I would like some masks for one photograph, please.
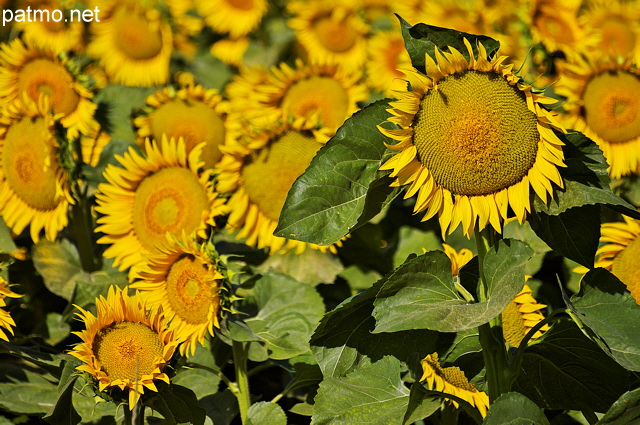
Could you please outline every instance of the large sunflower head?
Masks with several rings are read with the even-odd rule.
[[[65,9],[61,1],[48,1],[36,6],[32,4],[31,11],[33,18],[27,22],[23,21],[18,21],[14,23],[14,28],[22,31],[22,37],[26,42],[43,50],[50,51],[56,55],[61,53],[70,51],[81,52],[84,48],[84,23],[76,18],[73,21],[69,16],[69,11]]]
[[[640,172],[640,72],[629,60],[623,61],[612,58],[601,58],[588,61],[578,61],[565,67],[565,71],[556,88],[557,93],[568,98],[564,105],[568,114],[562,117],[566,126],[582,132],[599,145],[610,166],[609,173],[614,178]]]
[[[221,305],[219,293],[224,277],[218,268],[216,258],[207,251],[204,244],[198,245],[186,237],[181,240],[173,239],[171,244],[156,254],[148,256],[143,267],[140,268],[134,277],[140,279],[130,286],[140,290],[151,305],[162,305],[166,316],[170,321],[170,329],[174,330],[176,337],[184,342],[180,347],[180,352],[192,355],[195,351],[198,343],[203,344],[206,333],[213,335],[213,327],[219,327],[219,318]]]
[[[523,288],[514,299],[507,306],[501,314],[504,339],[511,345],[515,347],[519,347],[525,335],[535,326],[544,319],[544,315],[540,312],[548,306],[538,303],[533,296],[533,290],[525,283]],[[549,325],[544,325],[532,336],[532,340],[538,338],[549,329]],[[526,276],[527,281],[531,276]]]
[[[625,284],[627,288],[635,300],[640,306],[640,272],[637,259],[640,254],[640,221],[625,217],[623,222],[604,223],[601,227],[601,237],[600,241],[605,244],[597,250],[597,259],[594,266],[604,268],[610,271],[621,281]]]
[[[115,258],[114,264],[122,270],[142,262],[144,254],[153,253],[166,243],[166,234],[180,235],[183,231],[189,235],[194,233],[199,237],[206,237],[208,226],[215,225],[214,217],[222,213],[224,201],[218,198],[212,187],[210,170],[202,170],[203,162],[199,160],[203,144],[198,145],[187,155],[184,141],[164,138],[160,144],[148,141],[145,146],[146,157],[139,154],[133,147],[122,157],[116,156],[123,168],[110,164],[103,174],[107,182],[98,186],[96,211],[103,215],[96,221],[100,225],[95,231],[105,233],[97,242],[111,245],[103,255],[108,258]]]
[[[399,126],[398,131],[378,127],[383,134],[400,142],[388,148],[399,152],[381,166],[381,170],[392,170],[393,186],[410,185],[405,198],[418,194],[414,209],[415,213],[426,210],[424,221],[438,214],[443,235],[453,232],[460,223],[465,235],[470,236],[477,222],[479,230],[489,224],[500,233],[503,221],[508,217],[508,206],[522,223],[531,209],[530,186],[544,202],[553,190],[552,182],[561,188],[563,184],[558,168],[564,166],[562,143],[553,130],[562,128],[542,105],[552,101],[534,92],[530,86],[523,85],[512,71],[512,65],[503,65],[504,56],[489,59],[483,45],[479,43],[477,58],[469,42],[465,39],[469,60],[453,47],[449,52],[436,51],[437,62],[426,54],[427,76],[415,71],[406,71],[412,90],[395,91],[396,101],[390,102],[392,116],[389,121]]]
[[[298,127],[313,128],[319,138],[328,140],[350,115],[358,110],[358,103],[367,99],[368,94],[365,86],[358,83],[359,76],[344,72],[335,66],[313,65],[305,65],[301,60],[297,60],[294,68],[285,64],[272,68],[271,73],[262,83],[251,88],[255,94],[249,97],[242,96],[242,92],[232,96],[233,92],[229,92],[232,113],[235,122],[246,122],[250,120],[256,126],[268,126],[277,121],[289,122]]]
[[[159,380],[169,383],[169,379],[163,370],[173,355],[178,344],[172,331],[168,329],[168,322],[159,308],[148,309],[143,296],[138,293],[130,297],[125,290],[111,286],[106,297],[96,299],[97,315],[76,306],[80,312],[75,314],[85,323],[85,330],[73,333],[81,338],[82,342],[74,347],[69,353],[84,363],[76,368],[87,373],[97,382],[99,390],[118,388],[128,392],[129,409],[132,410],[146,388],[153,391],[158,391],[154,381]]]
[[[219,33],[228,34],[233,38],[237,38],[246,35],[257,27],[266,13],[268,8],[268,4],[267,0],[194,0],[197,11],[204,19],[205,23],[215,31]]]
[[[350,72],[358,72],[364,66],[366,59],[366,37],[370,30],[368,25],[359,15],[355,9],[337,2],[320,0],[306,1],[295,0],[288,3],[287,7],[293,16],[289,21],[289,26],[295,31],[297,39],[304,49],[310,63],[316,63],[322,65],[337,65]]]
[[[94,113],[97,107],[90,99],[93,95],[76,77],[70,70],[73,66],[68,61],[59,60],[55,54],[24,43],[19,39],[15,39],[8,44],[3,44],[0,54],[0,100],[7,103],[17,99],[22,99],[37,103],[41,95],[48,97],[49,105],[55,114],[60,114],[60,123],[69,130],[69,138],[76,138],[80,133],[91,134],[96,132],[97,123],[94,118]]]
[[[489,398],[486,393],[478,390],[473,384],[469,382],[464,373],[460,368],[454,366],[450,367],[442,367],[439,362],[438,353],[433,353],[426,356],[421,362],[423,374],[419,381],[426,381],[429,389],[453,395],[462,399],[468,402],[479,410],[480,414],[485,418],[489,405]],[[457,408],[459,405],[455,400],[447,400]]]
[[[171,28],[165,17],[157,9],[144,7],[141,3],[120,1],[114,1],[101,8],[100,22],[91,22],[92,39],[87,47],[87,53],[98,60],[99,64],[103,67],[109,79],[116,83],[134,86],[152,86],[166,83],[169,77],[169,64],[173,47],[173,36]]]
[[[211,168],[218,162],[222,155],[219,148],[224,142],[227,133],[225,128],[226,112],[226,104],[215,89],[206,89],[201,85],[195,85],[192,76],[185,74],[179,80],[178,87],[169,86],[154,93],[145,100],[147,105],[143,115],[138,116],[134,121],[134,125],[138,128],[136,133],[138,145],[144,146],[145,139],[150,137],[156,140],[161,140],[164,134],[167,138],[184,139],[188,154],[197,144],[204,143],[201,154],[206,168]]]
[[[8,311],[4,310],[7,304],[6,303],[5,298],[18,298],[23,296],[14,292],[9,288],[8,284],[5,279],[0,276],[0,339],[8,341],[7,332],[13,335],[13,327],[15,327],[15,322]]]
[[[74,203],[69,187],[69,178],[66,171],[59,163],[60,150],[55,131],[53,117],[48,113],[49,107],[45,97],[41,97],[39,103],[15,101],[5,107],[0,118],[0,214],[14,233],[19,234],[29,225],[32,241],[37,242],[43,229],[48,240],[54,241],[59,233],[68,223],[68,206]]]
[[[284,252],[295,249],[297,253],[303,252],[308,245],[323,252],[327,250],[336,251],[334,246],[320,246],[274,236],[273,233],[277,225],[280,213],[292,184],[305,170],[323,143],[313,135],[311,131],[287,125],[283,125],[254,134],[240,142],[231,143],[223,148],[224,155],[218,166],[219,173],[216,188],[220,193],[232,194],[226,205],[230,213],[227,224],[232,231],[238,231],[237,238],[246,238],[246,244],[261,248],[267,248],[272,252]]]

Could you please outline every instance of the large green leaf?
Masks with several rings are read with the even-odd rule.
[[[46,421],[53,425],[75,425],[81,422],[82,418],[76,410],[73,404],[73,397],[75,381],[77,380],[78,376],[76,375],[65,383],[60,392],[57,402],[43,418]]]
[[[305,172],[293,184],[281,213],[278,226],[275,232],[277,236],[325,245],[335,243],[353,230],[371,219],[399,193],[400,188],[390,188],[391,179],[386,176],[390,173],[377,171],[384,159],[391,154],[383,143],[396,143],[384,135],[375,127],[385,122],[390,114],[385,110],[389,107],[388,101],[383,100],[368,106],[355,114],[345,122],[332,139],[320,149]],[[386,123],[387,128],[395,128],[393,124]]]
[[[308,249],[300,254],[292,250],[284,254],[272,255],[255,270],[260,273],[266,273],[270,271],[278,272],[292,277],[300,282],[314,286],[323,283],[333,283],[336,277],[344,268],[337,256],[326,253],[313,249]]]
[[[279,405],[275,403],[265,402],[259,402],[251,405],[247,413],[247,420],[246,425],[286,425],[287,421],[285,413]]]
[[[400,23],[406,49],[410,57],[414,67],[424,73],[425,71],[425,54],[436,60],[435,51],[436,46],[441,51],[449,51],[449,47],[454,47],[469,60],[469,55],[462,39],[466,38],[470,43],[477,58],[477,45],[478,41],[482,43],[490,57],[496,53],[500,46],[499,42],[487,36],[470,34],[447,28],[443,28],[419,23],[413,26],[398,16]]]
[[[602,418],[598,421],[597,425],[625,425],[635,423],[640,423],[640,389],[636,389],[622,395],[610,408]]]
[[[160,413],[164,418],[160,425],[176,425],[185,423],[189,423],[195,425],[203,425],[206,417],[205,410],[198,404],[198,400],[194,392],[188,388],[173,384],[159,392],[147,401],[153,409]]]
[[[579,293],[571,297],[569,305],[578,319],[591,329],[597,336],[596,340],[604,351],[625,368],[634,371],[640,371],[640,340],[637,335],[640,328],[640,308],[622,282],[607,270],[601,268],[597,268],[588,272],[581,281],[581,289]]]
[[[469,303],[462,298],[456,289],[451,275],[450,262],[446,255],[440,251],[429,252],[406,263],[391,274],[377,296],[374,306],[373,315],[376,319],[376,327],[374,332],[391,332],[415,329],[429,329],[444,332],[454,332],[474,328],[489,321],[501,313],[507,305],[523,287],[526,264],[534,252],[526,243],[515,240],[502,240],[495,246],[485,256],[484,267],[488,287],[487,302]]]
[[[565,135],[556,133],[565,143],[563,150],[567,167],[560,168],[560,173],[564,181],[564,189],[556,191],[553,199],[546,206],[537,196],[533,208],[538,212],[556,216],[572,208],[587,205],[606,205],[625,215],[640,219],[640,213],[630,204],[612,192],[609,185],[610,178],[607,172],[608,165],[599,147],[591,140],[578,131]]]
[[[15,383],[0,383],[0,409],[12,412],[15,414],[45,414],[50,411],[55,404],[58,397],[56,385],[39,375],[27,372],[27,381],[22,381]]]
[[[513,392],[510,392],[499,396],[491,406],[483,423],[485,425],[549,425],[549,422],[544,413],[536,404],[521,394]]]
[[[324,305],[320,296],[315,289],[288,276],[276,273],[271,273],[263,276],[255,285],[254,292],[259,311],[255,317],[246,320],[246,323],[256,336],[266,345],[270,358],[281,360],[288,359],[301,354],[309,350],[309,340],[313,331],[324,313]]]
[[[402,425],[404,416],[409,402],[409,391],[402,382],[400,372],[400,361],[393,357],[385,357],[375,363],[358,368],[344,378],[326,377],[320,385],[315,401],[314,413],[312,419],[312,424],[317,425],[364,423],[374,425]]]
[[[588,410],[605,411],[627,387],[627,373],[583,334],[573,321],[564,320],[555,324],[542,341],[527,348],[523,358],[520,374],[517,378],[514,389],[528,397],[541,407],[551,409]]]
[[[311,339],[313,353],[325,377],[342,377],[356,368],[379,360],[386,356],[393,356],[405,362],[413,352],[424,356],[436,350],[437,333],[426,330],[413,330],[401,332],[378,334],[371,333],[375,326],[375,320],[371,315],[376,294],[387,279],[383,278],[368,290],[346,301],[335,309],[324,316]]]

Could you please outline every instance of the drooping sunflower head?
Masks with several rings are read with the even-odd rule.
[[[311,131],[287,125],[283,125],[248,136],[242,141],[233,143],[224,147],[225,154],[218,166],[219,173],[216,189],[221,193],[232,194],[227,203],[230,213],[227,224],[232,231],[238,231],[237,238],[246,238],[246,244],[261,248],[268,248],[272,253],[280,251],[284,252],[295,249],[297,253],[303,252],[307,246],[324,251],[328,250],[335,251],[335,246],[320,246],[274,236],[273,233],[277,225],[280,213],[292,184],[305,170],[323,143],[315,137]]]
[[[47,97],[50,106],[55,114],[61,114],[60,121],[63,126],[68,129],[70,138],[76,138],[79,133],[88,134],[94,134],[97,124],[93,116],[97,106],[90,99],[93,95],[76,77],[70,70],[73,66],[69,62],[59,60],[55,54],[24,43],[19,39],[15,39],[8,44],[3,44],[0,54],[0,100],[6,103],[19,99],[36,103],[42,95]]]
[[[287,8],[293,16],[289,21],[289,26],[295,31],[297,39],[304,49],[310,63],[316,63],[322,65],[337,65],[350,72],[358,72],[363,66],[366,60],[366,37],[370,30],[369,27],[353,8],[338,2],[321,0],[305,1],[296,0],[288,3]]]
[[[173,355],[178,344],[172,331],[168,329],[168,320],[163,316],[162,309],[149,309],[143,296],[138,293],[131,296],[124,290],[111,286],[106,297],[96,299],[97,315],[76,306],[80,312],[75,314],[85,323],[85,330],[73,333],[81,338],[82,342],[74,347],[69,353],[84,363],[76,368],[86,373],[96,381],[99,390],[118,388],[128,392],[129,409],[132,410],[146,388],[153,391],[158,391],[154,381],[159,380],[169,383],[169,378],[163,370]]]
[[[198,12],[204,19],[205,23],[215,31],[219,33],[228,34],[233,38],[237,38],[246,35],[257,27],[268,10],[268,4],[267,0],[195,0],[194,2]]]
[[[22,31],[22,37],[26,42],[43,50],[49,51],[57,55],[58,54],[71,51],[80,52],[84,49],[84,23],[80,20],[76,18],[74,20],[70,19],[69,11],[65,9],[60,1],[50,1],[36,6],[32,4],[31,11],[33,18],[28,21],[15,21],[14,28]]]
[[[419,381],[426,381],[429,389],[456,396],[468,402],[479,410],[480,414],[485,418],[489,405],[489,398],[486,393],[478,390],[473,384],[469,382],[464,373],[460,368],[454,366],[450,367],[442,367],[439,361],[438,352],[427,355],[421,362],[423,374]],[[455,400],[447,400],[457,408],[459,405]]]
[[[139,3],[122,1],[111,3],[101,11],[100,22],[91,22],[92,39],[87,47],[87,53],[98,60],[99,64],[103,67],[109,79],[116,83],[134,86],[152,86],[166,83],[169,76],[169,63],[173,47],[173,36],[171,28],[166,18],[157,9],[147,8]]]
[[[18,298],[23,296],[14,292],[9,288],[8,284],[5,279],[0,276],[0,339],[8,341],[7,331],[12,335],[14,334],[13,329],[16,325],[15,321],[14,321],[9,312],[5,310],[6,304],[5,298]]]
[[[141,290],[150,305],[162,305],[166,315],[177,338],[184,342],[180,347],[180,353],[194,354],[198,342],[203,344],[206,333],[213,336],[213,327],[219,327],[219,317],[221,310],[221,302],[219,292],[222,288],[224,276],[219,270],[216,258],[205,249],[205,244],[197,244],[185,237],[180,241],[173,239],[171,245],[165,248],[158,253],[147,257],[144,265],[135,273],[138,280],[130,287]]]
[[[624,222],[615,222],[602,224],[601,229],[601,237],[600,241],[605,244],[597,250],[597,259],[593,267],[602,267],[612,272],[619,280],[623,282],[635,300],[640,306],[640,272],[637,259],[640,254],[640,222],[624,216]]]
[[[483,44],[478,44],[477,58],[469,42],[465,39],[468,59],[454,47],[448,52],[436,51],[437,62],[426,54],[426,76],[416,71],[405,72],[412,90],[396,91],[394,96],[400,100],[390,102],[392,117],[387,120],[401,128],[392,130],[377,126],[382,133],[400,143],[387,147],[399,152],[381,166],[380,170],[392,170],[390,176],[395,178],[394,186],[410,184],[405,199],[418,193],[414,213],[426,210],[424,221],[438,214],[443,235],[453,232],[461,223],[464,235],[470,236],[477,223],[480,230],[489,224],[500,233],[503,221],[508,217],[508,206],[521,223],[531,209],[530,186],[545,203],[553,190],[552,182],[561,188],[563,184],[558,168],[564,166],[561,140],[554,133],[553,129],[562,130],[553,115],[542,106],[553,101],[535,93],[531,87],[521,83],[510,65],[503,65],[504,56],[489,59]]]
[[[558,94],[568,98],[564,106],[568,114],[562,117],[566,126],[582,132],[598,144],[609,164],[609,173],[612,178],[619,178],[626,175],[640,172],[640,71],[628,60],[623,61],[612,58],[601,58],[588,61],[580,61],[567,65],[566,72],[560,80],[556,90]]]
[[[44,229],[46,238],[51,241],[55,240],[59,231],[68,224],[68,206],[74,202],[70,192],[69,179],[66,171],[59,163],[60,150],[55,131],[53,118],[49,113],[47,98],[41,97],[39,104],[30,102],[24,103],[17,100],[7,106],[0,117],[0,214],[14,233],[19,234],[29,225],[32,241],[37,242],[40,237],[40,232]]]
[[[506,341],[511,345],[515,347],[519,347],[525,335],[535,326],[544,319],[544,315],[540,312],[548,306],[538,303],[533,296],[533,290],[525,283],[523,288],[514,299],[507,306],[501,315],[502,321],[503,334]],[[549,325],[544,324],[530,339],[539,338],[543,333],[549,329]],[[526,279],[531,278],[528,275]]]
[[[124,168],[109,165],[103,174],[108,183],[103,183],[98,186],[96,211],[103,215],[96,222],[100,225],[95,231],[105,233],[97,242],[111,245],[103,254],[108,258],[115,258],[114,264],[122,270],[142,262],[144,254],[153,253],[166,243],[166,234],[180,235],[184,232],[189,235],[193,234],[205,238],[209,226],[215,225],[214,217],[222,213],[224,201],[218,198],[212,187],[210,170],[202,170],[203,162],[199,159],[204,144],[198,145],[187,155],[184,141],[164,138],[160,144],[148,141],[145,146],[146,156],[141,156],[133,147],[122,157],[116,156]]]
[[[369,40],[368,47],[367,74],[367,84],[375,90],[382,92],[387,96],[392,96],[392,90],[401,90],[407,83],[403,80],[404,74],[398,69],[411,69],[411,62],[409,56],[405,48],[404,41],[399,31],[380,31]]]
[[[154,93],[146,99],[147,106],[142,114],[134,119],[134,125],[138,128],[136,133],[138,145],[143,146],[146,138],[161,140],[163,135],[169,138],[184,139],[188,153],[197,145],[204,142],[201,155],[206,168],[211,168],[218,162],[222,155],[219,148],[224,142],[227,132],[225,126],[227,106],[215,89],[206,89],[201,85],[196,85],[191,75],[183,75],[178,83],[178,87],[169,86]]]

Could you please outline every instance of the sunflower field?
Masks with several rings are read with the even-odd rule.
[[[640,0],[1,0],[0,53],[0,424],[390,425],[519,424],[554,425],[620,425],[640,423]]]

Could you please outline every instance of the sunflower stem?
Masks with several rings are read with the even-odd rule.
[[[479,326],[479,336],[485,365],[487,386],[490,403],[494,401],[502,394],[510,390],[509,372],[507,366],[507,355],[506,346],[502,331],[501,322],[501,315],[499,315],[488,323]],[[491,228],[487,227],[481,231],[476,231],[476,241],[478,256],[480,279],[478,287],[478,294],[479,302],[484,302],[488,300],[489,284],[484,271],[484,261],[488,252],[500,237]]]
[[[76,204],[72,206],[72,229],[78,249],[80,259],[83,270],[87,272],[93,272],[99,270],[102,266],[100,257],[95,255],[92,236],[93,230],[90,212],[90,208],[86,200],[86,190],[76,200]]]
[[[241,342],[233,341],[232,349],[233,349],[234,364],[236,373],[237,392],[235,394],[238,401],[241,418],[243,424],[247,424],[247,418],[248,410],[251,404],[250,398],[247,369],[247,364],[248,344],[244,344]]]

